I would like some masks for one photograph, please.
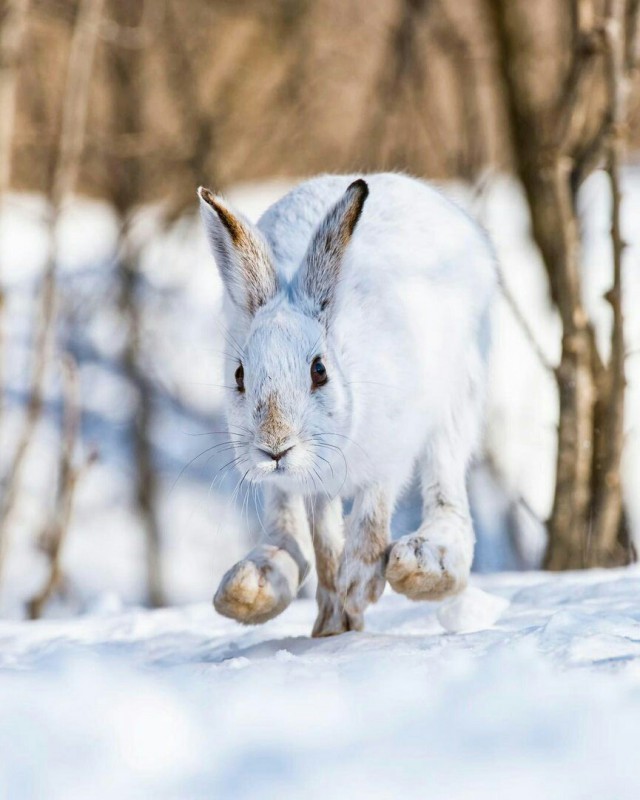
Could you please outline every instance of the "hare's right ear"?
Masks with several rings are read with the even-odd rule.
[[[223,200],[204,187],[199,187],[198,192],[201,214],[210,246],[227,292],[236,306],[252,315],[276,294],[278,286],[276,273],[268,246],[259,231],[238,213],[231,210]]]

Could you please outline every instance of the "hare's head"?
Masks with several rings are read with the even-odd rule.
[[[267,479],[295,485],[310,493],[321,491],[329,476],[343,481],[347,465],[342,454],[351,417],[351,391],[332,331],[343,257],[361,213],[369,190],[364,180],[353,182],[316,231],[291,284],[279,277],[270,248],[259,230],[207,189],[200,188],[201,211],[213,253],[222,278],[232,314],[228,340],[234,360],[227,368],[227,384],[230,388],[227,409],[230,434],[236,445],[237,467],[252,481]]]

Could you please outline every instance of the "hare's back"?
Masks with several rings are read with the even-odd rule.
[[[494,279],[493,258],[488,241],[482,230],[468,215],[436,189],[423,181],[394,173],[382,173],[365,176],[370,192],[350,247],[349,257],[352,270],[365,269],[371,278],[376,271],[396,281],[419,275],[456,281],[471,278],[473,283],[491,284]],[[328,211],[358,175],[326,175],[311,179],[296,187],[267,210],[258,224],[270,243],[279,267],[288,278],[299,266],[314,231]]]

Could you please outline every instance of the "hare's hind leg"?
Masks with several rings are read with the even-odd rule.
[[[224,576],[214,598],[214,606],[219,613],[245,624],[261,624],[278,615],[291,603],[309,570],[312,557],[311,539],[304,502],[301,496],[280,491],[268,486],[265,491],[266,509],[264,524],[267,535],[266,543],[258,545],[242,560],[233,566]]]
[[[466,503],[458,502],[453,494],[449,494],[443,482],[432,483],[425,493],[425,505],[423,521],[417,532],[400,538],[390,549],[385,576],[394,590],[414,600],[436,600],[459,592],[466,588],[472,564],[474,547],[474,536],[472,524]]]
[[[317,637],[330,636],[356,629],[359,623],[345,609],[344,604],[338,595],[336,585],[339,565],[344,546],[344,525],[342,503],[340,497],[331,499],[318,495],[307,499],[307,508],[316,560],[318,582],[316,596],[318,607],[318,613],[311,636]]]
[[[466,471],[477,437],[479,414],[478,405],[471,401],[460,412],[459,417],[451,419],[449,429],[443,428],[430,440],[420,462],[423,502],[423,521],[417,532],[403,537],[393,544],[390,550],[385,576],[394,590],[414,600],[432,600],[458,593],[466,587],[472,564],[475,539],[469,508],[466,486]]]
[[[358,490],[355,495],[352,511],[347,521],[347,532],[344,550],[341,558],[337,578],[338,595],[352,622],[352,630],[362,630],[364,626],[363,614],[367,606],[377,601],[383,592],[385,584],[384,570],[390,529],[390,517],[395,495],[389,487],[385,488],[379,485],[371,485]]]

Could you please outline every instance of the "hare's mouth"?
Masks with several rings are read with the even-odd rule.
[[[288,442],[281,446],[275,447],[260,442],[253,445],[251,456],[254,467],[263,475],[280,474],[290,471],[295,466],[297,445],[297,442]]]
[[[248,477],[253,482],[258,483],[266,481],[280,484],[284,488],[305,492],[313,481],[313,477],[308,461],[308,457],[304,447],[296,445],[281,451],[279,457],[275,458],[270,454],[260,451],[251,453],[252,467]]]

